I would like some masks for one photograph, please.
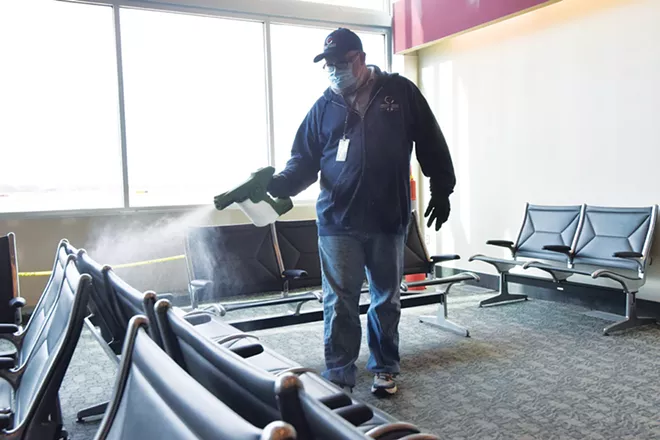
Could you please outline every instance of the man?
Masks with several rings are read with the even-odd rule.
[[[274,176],[268,190],[273,197],[291,197],[303,191],[317,180],[320,171],[320,193],[317,203],[317,218],[322,279],[324,314],[325,377],[345,389],[354,388],[362,333],[359,315],[359,299],[365,273],[370,287],[371,303],[367,315],[370,356],[366,368],[374,374],[372,392],[379,396],[392,395],[398,390],[394,378],[400,373],[399,342],[400,296],[405,238],[411,216],[410,169],[413,142],[422,171],[430,180],[432,196],[425,214],[429,227],[435,222],[436,231],[447,220],[450,212],[449,197],[455,186],[454,169],[445,139],[425,99],[413,83],[399,75],[383,72],[376,66],[367,65],[359,36],[347,29],[339,28],[326,37],[323,52],[314,58],[314,62],[324,61],[330,84],[305,117],[295,137],[290,158],[284,170]]]

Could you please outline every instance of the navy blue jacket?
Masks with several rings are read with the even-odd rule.
[[[452,160],[443,134],[425,98],[413,83],[400,75],[383,72],[375,66],[376,74],[368,107],[363,117],[349,108],[343,97],[328,88],[312,107],[301,124],[294,140],[291,155],[284,170],[274,176],[268,191],[275,197],[295,196],[316,182],[320,172],[320,193],[316,206],[319,235],[333,235],[353,231],[390,234],[405,233],[411,214],[410,163],[414,141],[417,158],[424,175],[429,177],[434,196],[447,197],[452,193],[456,182]],[[346,136],[350,141],[345,161],[337,161],[338,146],[346,125]]]

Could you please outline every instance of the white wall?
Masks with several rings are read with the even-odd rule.
[[[540,204],[581,204],[632,206],[660,203],[660,179],[657,174],[660,157],[660,25],[660,0],[564,0],[556,4],[437,44],[419,52],[420,83],[436,114],[450,144],[457,172],[458,186],[452,199],[453,213],[450,222],[437,237],[439,251],[460,253],[463,259],[453,266],[482,272],[495,273],[487,264],[467,262],[468,256],[478,253],[506,256],[506,252],[484,245],[489,238],[515,239],[525,202]],[[639,297],[660,301],[660,264],[659,260],[652,269],[653,275]],[[656,240],[653,253],[658,258],[660,249]]]

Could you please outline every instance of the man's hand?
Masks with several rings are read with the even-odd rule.
[[[285,180],[281,175],[275,174],[269,183],[267,188],[267,192],[273,197],[278,198],[283,198],[287,196],[286,189],[286,184]]]
[[[428,217],[427,226],[430,228],[435,220],[435,230],[439,231],[441,227],[448,219],[450,212],[450,204],[448,196],[435,195],[431,197],[429,204],[425,212],[424,217]]]

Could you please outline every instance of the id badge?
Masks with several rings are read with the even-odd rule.
[[[342,138],[339,142],[338,147],[336,159],[336,161],[341,162],[345,161],[347,156],[348,147],[350,142],[350,140],[346,138]]]

